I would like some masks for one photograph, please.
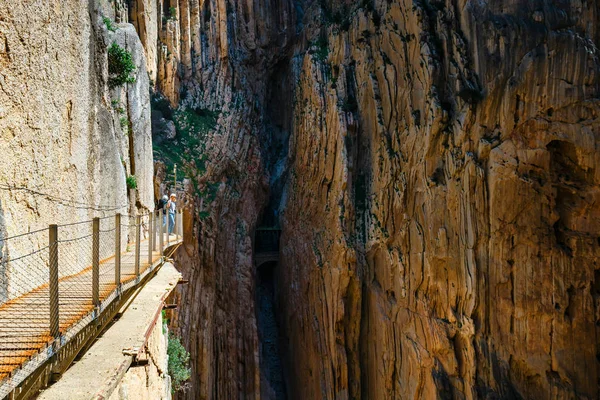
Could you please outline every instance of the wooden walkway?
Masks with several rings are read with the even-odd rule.
[[[61,342],[69,340],[84,326],[93,321],[95,317],[123,291],[138,284],[141,278],[162,259],[161,251],[150,251],[148,239],[140,242],[139,278],[135,272],[135,263],[136,251],[135,244],[128,245],[126,252],[121,253],[120,290],[117,290],[115,275],[115,256],[100,261],[99,278],[100,307],[94,307],[92,296],[92,266],[87,267],[78,273],[59,278],[59,322]],[[0,306],[0,399],[7,394],[2,392],[2,386],[18,372],[26,369],[29,361],[51,354],[56,339],[50,335],[49,287],[47,283],[23,295],[7,302]],[[181,242],[181,235],[178,241],[173,233],[170,237],[169,248]],[[31,366],[27,374],[32,373],[36,366]],[[164,234],[164,246],[167,247],[167,238]]]

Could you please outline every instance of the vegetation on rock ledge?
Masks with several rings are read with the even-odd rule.
[[[113,22],[110,18],[106,17],[103,17],[103,21],[106,27],[109,31],[114,32],[118,29],[117,28],[113,23]]]
[[[167,350],[168,358],[168,373],[172,379],[172,393],[184,388],[184,384],[191,376],[191,370],[188,365],[189,365],[190,354],[186,351],[179,338],[171,333],[169,333]]]
[[[153,147],[155,158],[164,162],[169,170],[176,164],[191,181],[194,186],[196,196],[205,200],[205,206],[213,202],[220,184],[207,182],[202,189],[196,186],[200,179],[205,174],[208,161],[208,154],[206,150],[206,144],[210,133],[215,131],[217,127],[218,112],[202,108],[171,109],[167,100],[156,95],[152,101],[153,110],[160,113],[163,117],[172,121],[176,129],[176,135],[175,139],[157,138],[153,141]],[[209,214],[205,211],[199,210],[199,217],[204,220]]]
[[[112,88],[122,85],[126,83],[131,83],[135,82],[135,77],[131,75],[135,70],[135,65],[131,53],[121,47],[117,43],[113,43],[108,50],[109,86]]]
[[[137,178],[134,176],[136,175],[128,175],[126,179],[126,184],[129,189],[136,189],[137,187]]]

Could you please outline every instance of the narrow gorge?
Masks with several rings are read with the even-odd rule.
[[[206,170],[194,181],[205,195],[194,201],[205,212],[193,228],[197,242],[189,243],[189,286],[181,292],[180,329],[193,355],[195,381],[182,398],[281,398],[280,385],[265,366],[281,356],[286,398],[308,399],[469,398],[598,398],[598,347],[598,171],[598,51],[600,8],[594,1],[367,1],[359,2],[323,1],[230,2],[222,1],[172,3],[177,16],[158,40],[171,51],[175,92],[164,92],[174,106],[207,109],[219,113],[216,128],[206,137]],[[254,268],[253,240],[260,225],[281,228],[278,265],[271,270],[278,343],[264,331],[265,283],[265,272]],[[281,354],[265,356],[265,345]],[[216,182],[213,198],[205,191]]]
[[[593,0],[153,0],[23,1],[13,10],[0,0],[0,149],[7,157],[0,178],[28,182],[19,160],[39,156],[2,144],[18,134],[33,143],[45,129],[53,129],[56,158],[45,157],[38,167],[62,173],[35,174],[54,191],[74,182],[67,192],[150,210],[175,167],[184,178],[183,247],[173,256],[186,284],[179,285],[168,301],[179,306],[170,312],[170,325],[190,353],[191,379],[174,399],[594,399],[600,398],[600,33],[600,4]],[[109,37],[114,38],[135,56],[137,79],[120,92],[122,103],[110,105],[104,70]],[[33,220],[41,206],[17,195],[0,203],[0,226],[20,223],[9,219],[19,210]],[[34,77],[28,68],[44,59],[71,72],[58,74],[50,66],[43,77]],[[147,190],[131,200],[124,179],[135,174]],[[125,108],[128,135],[114,135],[119,126],[117,106]],[[149,164],[150,131],[154,158],[154,179],[143,172]],[[26,43],[38,50],[29,58],[15,56]],[[80,97],[95,112],[90,116],[72,97]],[[37,32],[19,33],[29,18]],[[68,81],[70,90],[51,91]],[[105,177],[118,169],[119,181]]]

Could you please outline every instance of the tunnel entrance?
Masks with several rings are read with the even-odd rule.
[[[256,230],[255,241],[255,250],[254,254],[256,270],[256,313],[259,341],[261,385],[261,399],[282,400],[286,399],[286,394],[281,349],[280,335],[277,314],[276,294],[279,241],[279,229],[271,228],[260,228]]]
[[[279,228],[265,227],[261,227],[256,230],[254,250],[254,261],[257,268],[263,264],[272,261],[276,263],[278,262],[279,252],[279,242],[280,230]]]

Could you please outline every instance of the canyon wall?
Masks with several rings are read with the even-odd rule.
[[[180,288],[175,301],[182,306],[172,322],[191,354],[192,364],[191,390],[179,394],[181,398],[193,399],[224,398],[260,398],[259,347],[254,307],[254,278],[252,238],[261,210],[267,203],[268,181],[263,172],[260,137],[269,68],[281,57],[279,50],[285,46],[294,31],[286,17],[292,13],[287,7],[269,7],[267,2],[260,1],[254,5],[219,1],[193,2],[182,1],[163,4],[162,28],[159,33],[159,64],[156,88],[180,114],[196,119],[215,114],[215,126],[197,143],[181,148],[186,164],[183,169],[190,182],[188,198],[178,202],[185,210],[185,246],[176,253],[178,267],[189,284]],[[180,129],[174,141],[165,145],[173,147],[183,134]],[[189,135],[193,137],[198,133],[190,130]]]
[[[139,38],[131,25],[114,23],[115,9],[112,3],[100,1],[73,1],[0,2],[0,153],[3,159],[0,171],[0,238],[48,227],[52,223],[64,224],[113,214],[133,212],[135,208],[153,209],[152,180],[153,173],[148,85],[145,59]],[[136,68],[133,74],[136,82],[111,89],[108,85],[107,47],[116,42],[130,52]],[[24,274],[19,264],[9,264],[9,270],[0,270],[0,298],[16,295],[48,278],[46,273],[34,278],[32,267]],[[0,243],[0,256],[14,259],[48,245],[47,233],[42,233]],[[136,175],[138,188],[130,198],[125,181],[128,175]],[[76,232],[75,228],[63,228],[60,233],[62,238]],[[9,279],[20,279],[18,285],[13,285]]]
[[[215,119],[202,140],[182,149],[187,178],[185,245],[176,257],[190,283],[176,294],[181,307],[173,323],[192,354],[192,387],[182,398],[269,398],[273,393],[261,377],[260,342],[255,309],[256,273],[253,262],[254,232],[258,225],[281,226],[280,262],[275,269],[275,309],[281,331],[285,384],[290,398],[598,398],[598,323],[600,319],[598,145],[600,8],[592,0],[476,1],[455,0],[275,1],[100,1],[0,2],[0,153],[4,156],[0,176],[0,232],[3,237],[47,226],[153,206],[149,87],[154,86],[187,121]],[[136,68],[135,84],[109,89],[106,50],[115,41],[131,52]],[[48,238],[11,247],[1,242],[2,251],[15,257],[36,245],[42,248]],[[125,180],[129,174],[138,177],[138,194],[129,198]]]
[[[598,55],[600,8],[590,0],[560,1],[368,0],[358,3],[326,0],[261,2],[197,1],[159,2],[157,88],[175,108],[218,113],[217,125],[197,148],[186,149],[191,185],[187,202],[186,247],[177,260],[190,284],[177,294],[181,310],[175,321],[193,357],[193,387],[182,398],[243,398],[270,397],[260,386],[260,342],[256,326],[252,231],[260,224],[278,224],[282,229],[275,304],[283,338],[281,344],[287,393],[290,398],[342,399],[347,398],[598,398],[597,322],[600,318],[598,173]]]
[[[597,351],[599,231],[599,118],[598,5],[589,1],[544,2],[371,1],[354,11],[334,1],[320,11],[323,24],[313,56],[304,58],[296,92],[289,159],[291,172],[284,209],[279,293],[286,343],[291,398],[597,398],[599,370]]]

